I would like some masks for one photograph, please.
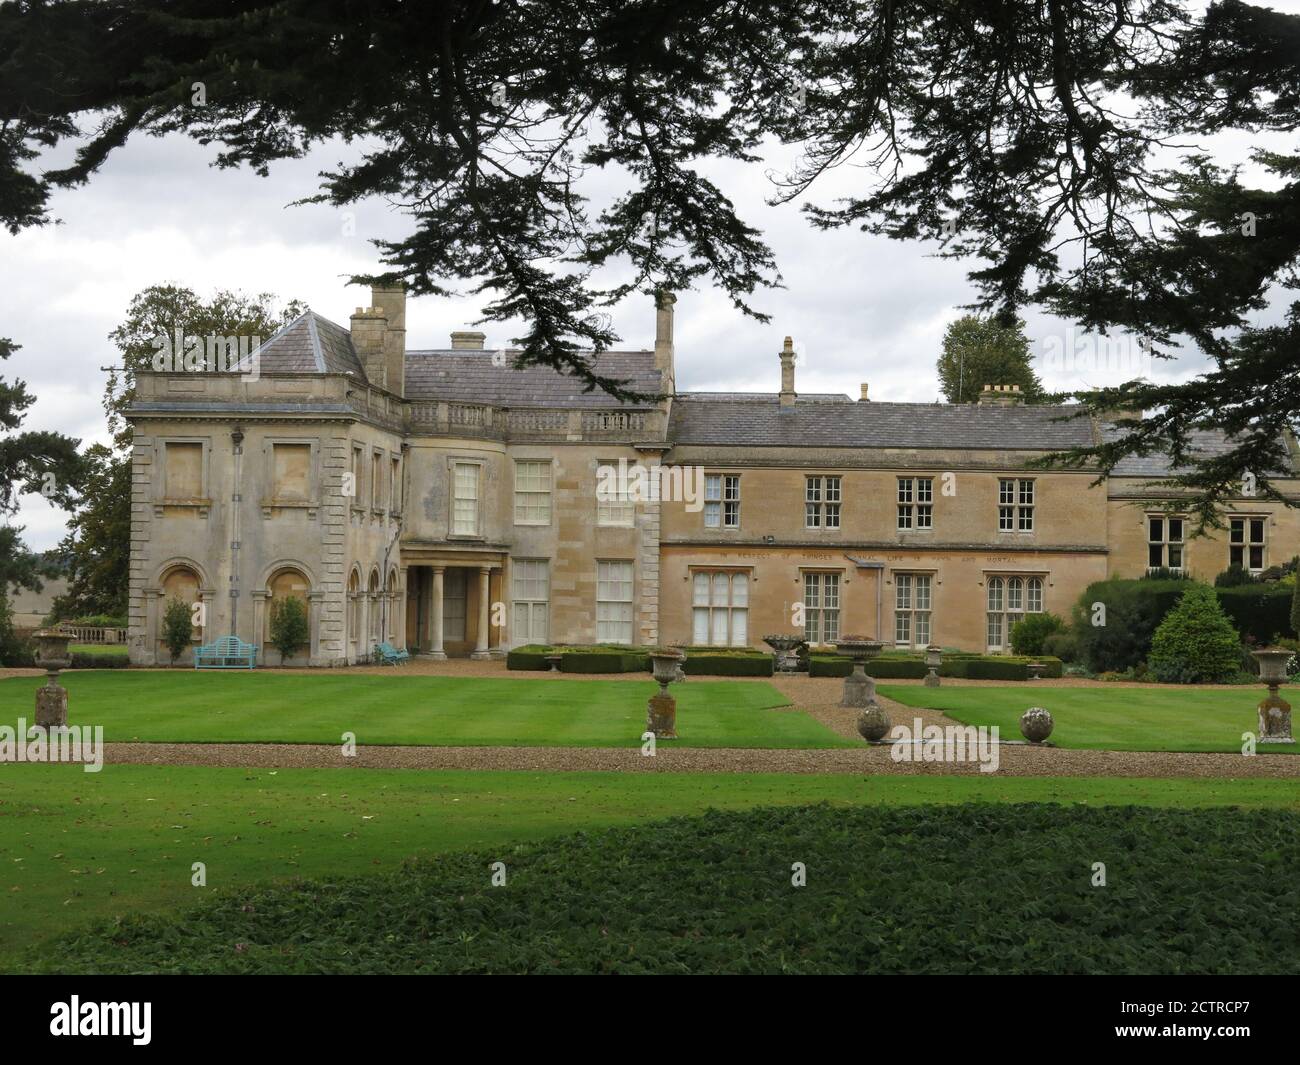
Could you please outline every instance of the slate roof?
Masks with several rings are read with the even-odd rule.
[[[515,352],[507,350],[505,367],[492,363],[493,350],[440,349],[407,351],[405,391],[406,399],[491,404],[512,407],[607,408],[617,403],[599,389],[584,393],[579,379],[544,366],[531,366],[516,370],[510,363]],[[654,368],[654,356],[652,351],[607,351],[589,361],[598,374],[627,381],[629,389],[654,395],[662,388],[660,372]],[[652,404],[626,404],[625,410],[649,409]]]
[[[1156,479],[1167,477],[1178,472],[1167,453],[1162,452],[1143,456],[1129,456],[1120,461],[1113,470],[1112,476],[1132,476]],[[1232,448],[1227,436],[1218,430],[1194,430],[1188,435],[1193,454],[1208,458],[1224,454]],[[1103,439],[1117,439],[1121,434],[1121,430],[1107,422],[1101,428]],[[1287,469],[1268,471],[1273,476],[1281,474],[1290,475],[1295,472],[1293,462],[1287,462]],[[1284,449],[1287,443],[1283,440]]]
[[[676,444],[728,446],[835,447],[928,449],[955,448],[1051,451],[1092,444],[1092,427],[1088,418],[1056,420],[1076,411],[1077,407],[1037,406],[958,405],[910,403],[838,401],[824,396],[799,396],[793,408],[781,408],[776,393],[746,395],[685,393],[675,399],[669,437]]]
[[[266,340],[253,354],[260,356],[260,373],[349,373],[364,379],[364,372],[352,346],[349,330],[309,310]]]

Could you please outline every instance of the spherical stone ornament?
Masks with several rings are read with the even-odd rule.
[[[857,719],[857,728],[859,732],[867,741],[872,742],[880,740],[889,732],[891,725],[890,717],[885,710],[878,705],[874,705],[861,711]]]
[[[1053,731],[1054,723],[1049,711],[1041,707],[1031,707],[1020,717],[1020,730],[1026,739],[1034,743],[1040,743],[1046,740]]]

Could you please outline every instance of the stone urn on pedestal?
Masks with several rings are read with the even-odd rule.
[[[938,645],[930,644],[925,649],[924,661],[927,668],[927,673],[923,681],[925,687],[940,687],[939,669],[942,663],[941,649]]]
[[[774,667],[776,672],[799,672],[800,660],[799,650],[807,645],[803,636],[794,634],[789,635],[770,635],[763,638],[764,642],[774,650]]]
[[[653,733],[657,739],[674,739],[678,736],[675,727],[676,711],[676,701],[668,692],[668,685],[677,679],[686,656],[680,650],[655,650],[650,653],[653,677],[660,684],[660,691],[648,701],[646,731]]]
[[[857,636],[846,636],[836,641],[835,646],[838,654],[851,660],[853,669],[845,679],[841,706],[862,709],[876,705],[874,680],[865,673],[865,662],[881,653],[882,643]]]
[[[1286,665],[1293,653],[1285,648],[1269,647],[1251,653],[1259,663],[1261,678],[1268,687],[1269,695],[1258,704],[1259,728],[1258,743],[1293,743],[1291,723],[1291,705],[1278,694],[1280,684],[1286,681]]]
[[[37,660],[39,665],[46,669],[47,677],[46,684],[36,690],[35,725],[46,729],[66,727],[68,718],[68,695],[58,682],[59,671],[70,666],[69,645],[73,638],[71,634],[50,630],[40,630],[32,636],[37,648]]]

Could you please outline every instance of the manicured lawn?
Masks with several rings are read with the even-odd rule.
[[[334,673],[102,671],[74,671],[63,678],[70,697],[70,723],[103,725],[106,741],[341,743],[344,732],[354,733],[358,744],[464,745],[637,746],[644,731],[647,699],[658,689],[652,680],[584,681],[494,679]],[[678,745],[714,747],[809,748],[855,745],[802,712],[785,709],[786,699],[769,684],[695,680],[673,688],[678,701]],[[29,677],[0,681],[0,722],[32,717],[35,683]]]
[[[323,878],[219,895],[193,888],[187,911],[105,922],[42,945],[17,964],[49,971],[105,973],[553,973],[1293,973],[1300,972],[1300,813],[1292,811],[1118,808],[1048,805],[823,805],[729,811],[513,845],[504,842],[422,860],[368,877],[345,877],[338,867]],[[426,812],[429,822],[439,822],[450,794],[444,791]],[[230,876],[214,847],[209,875]],[[501,862],[506,882],[492,885],[492,865]],[[578,803],[592,800],[573,783]]]
[[[1049,709],[1056,724],[1050,741],[1062,747],[1187,752],[1241,752],[1243,733],[1259,730],[1255,706],[1266,693],[1262,686],[1223,690],[1176,686],[1165,688],[1104,688],[953,686],[934,688],[885,684],[878,687],[882,695],[905,705],[939,710],[963,724],[999,727],[1004,738],[1020,739],[1019,716],[1032,705]],[[1296,753],[1300,745],[1265,745],[1258,748],[1259,754]]]
[[[95,657],[127,658],[129,651],[127,644],[77,644],[69,644],[69,652],[77,654],[82,654]]]
[[[222,894],[270,881],[391,871],[409,856],[487,847],[509,863],[518,843],[572,831],[598,829],[718,808],[743,809],[760,805],[813,803],[910,805],[972,801],[1150,805],[1156,807],[1278,806],[1300,811],[1300,795],[1292,781],[1274,780],[927,777],[862,777],[843,775],[549,773],[388,770],[270,770],[112,765],[93,775],[74,766],[22,765],[0,766],[0,969],[8,969],[16,951],[94,918],[187,906],[207,894]],[[207,866],[207,888],[191,887],[192,862]],[[710,864],[701,854],[687,864]]]

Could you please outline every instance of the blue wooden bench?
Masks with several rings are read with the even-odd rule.
[[[407,661],[410,657],[409,651],[396,649],[389,642],[381,642],[375,645],[375,656],[381,663],[395,665]]]
[[[235,636],[223,636],[211,643],[196,648],[193,655],[195,669],[254,669],[257,650],[257,645],[246,643]]]

